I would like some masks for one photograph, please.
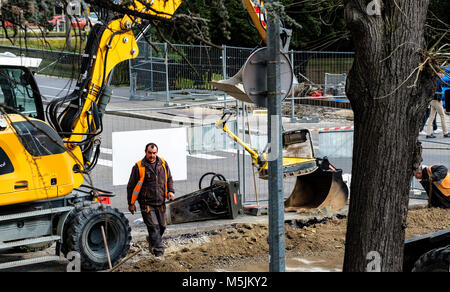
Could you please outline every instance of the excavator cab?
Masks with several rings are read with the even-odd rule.
[[[7,113],[14,113],[19,112],[28,117],[44,120],[44,113],[42,99],[40,92],[32,72],[31,69],[35,66],[39,66],[41,59],[24,57],[18,57],[10,53],[2,53],[0,56],[0,103],[6,105],[7,108],[3,109]]]

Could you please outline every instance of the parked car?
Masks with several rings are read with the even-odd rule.
[[[73,28],[77,28],[84,29],[86,25],[86,19],[83,17],[71,17],[71,25]],[[54,28],[61,25],[61,22],[64,22],[66,18],[65,17],[64,15],[57,15],[59,16],[54,16],[49,22],[53,27]]]
[[[14,28],[14,26],[11,22],[7,21],[4,21],[4,24],[5,28]],[[3,24],[0,20],[0,27],[3,27]]]
[[[86,19],[83,17],[71,17],[71,23],[73,28],[77,28],[84,29],[87,23]]]

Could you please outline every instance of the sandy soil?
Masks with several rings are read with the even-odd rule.
[[[172,238],[165,238],[166,252],[166,258],[164,262],[156,261],[148,252],[146,242],[135,242],[130,253],[142,247],[142,252],[120,267],[118,271],[126,272],[133,271],[147,272],[152,271],[170,272],[223,271],[268,271],[268,226],[263,224],[237,224],[220,230],[214,230],[206,233],[188,234]],[[325,223],[299,228],[286,224],[285,230],[286,264],[292,266],[299,266],[318,261],[322,270],[338,271],[342,265],[344,254],[346,225],[347,219],[332,219]],[[412,237],[450,228],[450,210],[433,208],[413,210],[408,213],[408,226],[406,232],[406,238]],[[300,269],[291,268],[286,270],[296,271]]]

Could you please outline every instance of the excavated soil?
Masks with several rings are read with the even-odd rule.
[[[166,247],[166,259],[162,262],[154,259],[148,252],[146,242],[134,242],[130,253],[142,247],[141,252],[119,268],[118,271],[127,272],[148,272],[152,271],[169,272],[186,272],[247,271],[254,271],[259,272],[268,271],[268,259],[269,249],[267,240],[268,234],[268,226],[263,224],[235,224],[226,228],[202,233],[190,234],[164,239]],[[322,267],[329,267],[331,271],[339,269],[342,265],[344,254],[346,226],[348,220],[344,219],[332,219],[320,224],[314,224],[301,228],[289,224],[285,225],[286,264],[293,261],[312,262],[323,262]],[[406,238],[413,237],[450,228],[450,210],[434,208],[426,209],[411,210],[408,215]]]

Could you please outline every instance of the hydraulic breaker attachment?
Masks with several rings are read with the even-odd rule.
[[[242,203],[239,191],[239,183],[234,181],[226,181],[214,180],[210,186],[178,198],[166,204],[166,209],[168,224],[173,224],[216,219],[233,219],[243,213],[242,208]]]

